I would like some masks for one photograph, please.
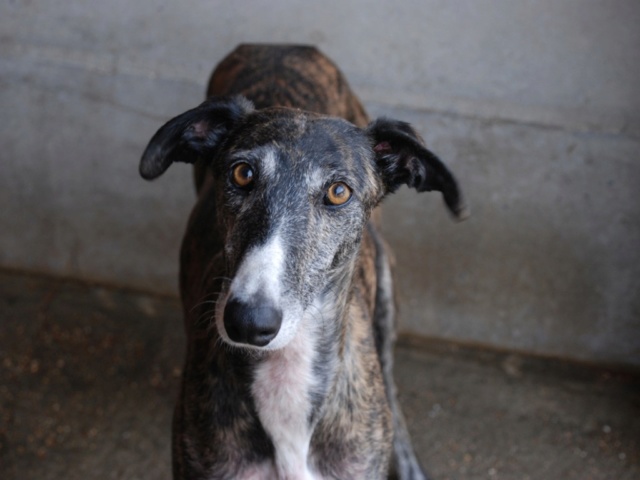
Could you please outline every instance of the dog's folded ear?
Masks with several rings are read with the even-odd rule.
[[[151,139],[142,156],[139,167],[139,171],[142,177],[149,180],[156,178],[165,172],[173,162],[180,162],[193,163],[201,156],[213,154],[227,133],[243,118],[253,110],[253,104],[242,96],[231,96],[229,97],[213,97],[196,107],[170,120],[158,130]]]
[[[375,120],[365,129],[371,138],[376,161],[385,186],[386,193],[392,193],[404,184],[420,192],[436,190],[442,192],[445,203],[456,219],[461,220],[469,215],[463,199],[462,194],[453,175],[436,155],[427,149],[418,135],[408,123],[385,118]]]

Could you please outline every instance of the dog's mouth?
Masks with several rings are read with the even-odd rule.
[[[295,326],[295,315],[300,309],[287,297],[283,283],[286,273],[286,246],[276,227],[266,242],[248,248],[237,262],[237,269],[221,293],[216,306],[216,326],[223,341],[230,345],[242,348],[271,350],[280,348],[290,341],[291,331]]]

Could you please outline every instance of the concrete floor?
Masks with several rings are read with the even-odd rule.
[[[171,414],[179,378],[183,353],[181,311],[177,300],[49,278],[0,272],[0,479],[158,479],[170,477],[169,435]],[[640,479],[640,383],[638,375],[554,361],[423,342],[419,349],[405,339],[397,349],[397,384],[419,455],[436,479]]]

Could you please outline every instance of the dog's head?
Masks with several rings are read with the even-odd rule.
[[[338,306],[347,300],[342,292],[349,286],[364,227],[372,210],[386,194],[405,184],[419,191],[442,191],[447,208],[457,217],[464,215],[464,208],[455,179],[439,159],[425,147],[413,129],[406,123],[385,119],[378,120],[361,129],[344,120],[291,109],[275,108],[257,110],[243,97],[217,97],[169,121],[152,138],[141,160],[140,173],[146,180],[158,177],[175,161],[192,163],[200,157],[209,163],[213,175],[219,223],[210,227],[222,229],[227,280],[217,301],[216,325],[223,340],[232,345],[271,350],[282,348],[293,338],[300,320],[308,316],[337,314],[321,310],[328,305]]]

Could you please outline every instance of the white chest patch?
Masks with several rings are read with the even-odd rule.
[[[274,445],[276,454],[275,469],[280,480],[311,480],[319,478],[310,470],[308,460],[310,440],[312,432],[309,423],[309,417],[311,409],[311,393],[314,389],[315,383],[312,368],[315,346],[314,342],[315,334],[307,330],[306,322],[302,320],[295,337],[285,348],[274,352],[257,369],[252,391],[260,419]]]

